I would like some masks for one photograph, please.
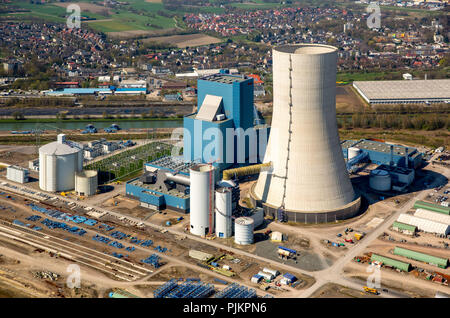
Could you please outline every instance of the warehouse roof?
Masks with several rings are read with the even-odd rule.
[[[420,201],[416,201],[414,205],[414,208],[420,208],[433,211],[435,212],[442,213],[448,215],[450,215],[450,207],[446,207],[428,202],[422,201],[418,200]]]
[[[407,214],[400,214],[397,220],[399,222],[417,226],[419,230],[426,232],[442,234],[446,235],[450,233],[450,227],[449,225],[433,221],[417,217]]]
[[[434,256],[423,253],[417,252],[412,250],[406,249],[396,246],[394,249],[394,255],[404,256],[405,257],[419,261],[425,262],[427,263],[434,264],[441,267],[446,268],[448,264],[448,259]]]
[[[449,215],[420,208],[419,207],[414,214],[414,216],[445,224],[450,225],[450,215]]]
[[[408,272],[412,264],[403,262],[387,257],[376,254],[373,253],[371,257],[371,261],[377,261],[383,263],[384,265],[394,267],[404,271]]]
[[[400,222],[394,221],[392,226],[395,227],[396,227],[402,230],[406,230],[408,231],[415,232],[417,228],[416,226]]]
[[[357,81],[353,82],[353,86],[358,89],[360,93],[364,95],[364,97],[370,100],[383,99],[427,99],[425,98],[434,99],[450,99],[450,79],[437,79],[435,80],[405,80],[383,81]]]

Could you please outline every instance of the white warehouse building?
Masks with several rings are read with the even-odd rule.
[[[445,214],[418,208],[414,214],[415,217],[418,217],[429,220],[445,224],[450,225],[450,215]]]
[[[28,169],[17,166],[12,165],[7,167],[7,179],[16,182],[21,183],[25,183],[29,181],[29,171]]]
[[[421,218],[407,214],[400,214],[397,220],[399,222],[416,226],[419,230],[430,233],[434,233],[444,235],[450,234],[450,225],[442,223]]]
[[[50,192],[55,192],[71,190],[75,189],[75,173],[82,171],[83,163],[83,153],[81,145],[68,141],[67,142],[64,134],[59,134],[57,141],[42,146],[39,150],[39,186],[42,190]]]

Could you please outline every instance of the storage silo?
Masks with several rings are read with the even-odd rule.
[[[95,195],[98,187],[98,175],[97,171],[93,170],[84,170],[75,174],[75,190],[78,196],[90,196]]]
[[[252,244],[253,242],[254,234],[253,236],[254,226],[254,221],[252,218],[248,217],[240,217],[236,219],[235,220],[235,242],[236,244],[245,245]]]
[[[83,154],[82,147],[76,143],[65,141],[65,134],[60,134],[57,141],[42,146],[39,150],[39,185],[42,190],[51,192],[55,192],[73,190],[75,187],[75,173],[82,170],[83,158]]]
[[[215,193],[215,202],[216,206],[215,213],[215,232],[217,237],[222,238],[227,238],[232,236],[232,191],[228,188],[219,188]]]
[[[336,87],[337,49],[333,46],[313,44],[296,44],[277,47],[273,49],[273,114],[271,131],[263,163],[272,163],[272,169],[261,172],[256,183],[250,190],[252,201],[258,206],[264,208],[266,214],[274,216],[279,220],[307,223],[324,223],[352,217],[358,213],[361,201],[359,195],[355,194],[347,171],[338,133],[336,114]]]
[[[349,147],[348,150],[348,157],[347,159],[349,160],[355,157],[360,153],[360,149],[355,147]]]
[[[198,164],[190,167],[190,232],[195,235],[203,236],[214,231],[213,227],[214,225],[214,187],[215,183],[214,172],[214,168],[212,165],[204,164]]]
[[[369,179],[369,185],[373,190],[382,191],[389,191],[391,188],[391,177],[388,171],[384,170],[375,169],[370,172]]]

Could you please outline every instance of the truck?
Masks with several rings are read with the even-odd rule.
[[[363,288],[365,292],[372,294],[377,295],[379,294],[378,290],[374,288],[370,288],[366,286],[363,287]]]

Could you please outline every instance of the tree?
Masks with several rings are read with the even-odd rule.
[[[12,115],[15,120],[24,120],[25,118],[24,114],[22,112],[16,111],[15,113],[14,111]]]

